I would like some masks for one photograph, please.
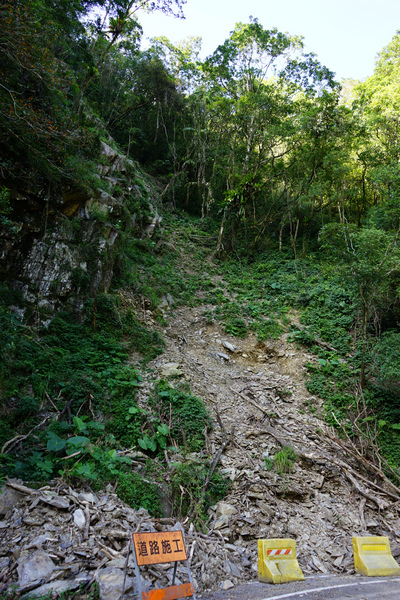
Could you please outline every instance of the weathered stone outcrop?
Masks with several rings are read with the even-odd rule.
[[[10,217],[16,226],[3,226],[0,240],[1,276],[12,288],[20,291],[24,302],[32,306],[38,314],[53,312],[62,307],[80,311],[84,297],[93,297],[98,293],[107,292],[113,276],[115,260],[122,232],[138,236],[151,235],[161,220],[151,204],[152,196],[151,189],[134,163],[105,142],[101,142],[97,170],[94,180],[98,179],[98,187],[90,194],[81,188],[69,186],[43,191],[31,189],[11,189],[11,201],[13,212]]]

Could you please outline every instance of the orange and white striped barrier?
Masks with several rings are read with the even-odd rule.
[[[285,548],[281,549],[268,549],[267,551],[267,555],[270,556],[290,555],[291,555],[293,554],[293,550],[290,548]]]
[[[296,545],[295,540],[287,539],[269,539],[267,540],[258,540],[258,565],[259,581],[270,583],[284,583],[292,581],[300,581],[304,580],[304,576],[298,564],[296,553]]]

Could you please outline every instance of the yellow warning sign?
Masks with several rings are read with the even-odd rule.
[[[269,583],[277,584],[304,580],[304,576],[297,561],[295,540],[287,539],[269,539],[267,540],[258,540],[258,565],[259,581]]]
[[[362,575],[369,576],[385,576],[400,575],[400,568],[392,556],[388,537],[352,537],[355,570]]]

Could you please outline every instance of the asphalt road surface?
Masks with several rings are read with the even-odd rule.
[[[400,577],[380,577],[372,578],[357,576],[330,576],[321,576],[307,577],[304,582],[294,582],[287,584],[276,585],[254,582],[237,586],[226,591],[220,591],[198,596],[199,600],[321,600],[400,600]]]

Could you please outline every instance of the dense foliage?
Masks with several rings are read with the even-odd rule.
[[[2,363],[0,368],[1,412],[0,443],[0,476],[19,476],[31,481],[42,481],[56,477],[75,480],[85,477],[95,488],[111,481],[118,485],[120,496],[136,507],[144,506],[154,514],[160,514],[160,501],[163,496],[168,498],[177,515],[196,510],[194,517],[203,517],[205,509],[223,494],[227,485],[220,473],[215,471],[200,505],[197,498],[208,474],[208,457],[203,454],[206,430],[212,427],[211,418],[201,399],[193,395],[188,386],[175,386],[160,380],[146,407],[138,405],[135,391],[141,386],[143,363],[135,368],[128,361],[131,351],[139,351],[146,361],[162,352],[163,343],[159,335],[149,331],[135,319],[132,310],[122,307],[118,297],[109,295],[98,296],[96,300],[96,328],[93,322],[93,305],[89,303],[83,321],[77,324],[75,316],[60,312],[48,326],[36,331],[24,326],[6,306],[16,300],[15,294],[3,286],[1,320]],[[148,461],[140,473],[132,468],[132,459],[124,453],[126,448],[141,450]],[[174,459],[172,472],[165,463],[164,454],[167,450]],[[190,458],[190,452],[200,452],[194,465]],[[10,438],[10,431],[18,433]]]

